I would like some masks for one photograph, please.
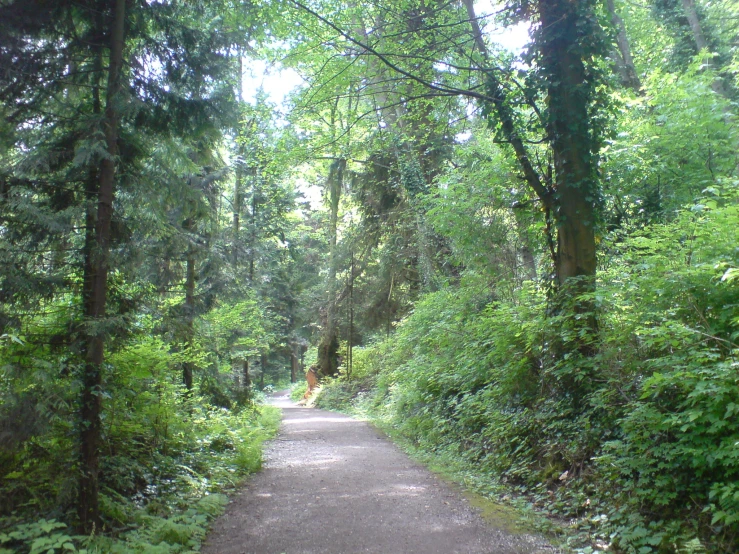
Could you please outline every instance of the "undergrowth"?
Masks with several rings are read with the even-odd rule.
[[[304,396],[307,391],[308,387],[307,383],[304,381],[299,381],[291,385],[290,390],[290,399],[295,402],[300,401]]]
[[[739,253],[735,241],[739,210],[736,199],[715,196],[684,212],[671,223],[651,226],[648,234],[637,231],[609,236],[607,245],[612,262],[601,270],[597,290],[588,300],[596,304],[600,335],[593,351],[583,355],[566,345],[577,343],[576,324],[550,312],[546,292],[530,284],[507,299],[497,297],[488,286],[468,274],[459,288],[449,288],[427,295],[391,337],[355,351],[352,377],[325,383],[316,404],[326,408],[359,410],[414,448],[444,461],[459,460],[459,473],[481,491],[507,496],[564,522],[566,545],[578,552],[658,553],[733,552],[739,549],[739,379],[737,339],[739,335]]]
[[[279,410],[266,405],[235,412],[190,401],[187,415],[171,427],[166,446],[139,458],[129,455],[106,455],[103,460],[104,486],[101,502],[105,527],[100,533],[80,537],[64,522],[66,515],[63,511],[56,511],[57,517],[33,518],[34,510],[20,508],[0,518],[0,553],[59,553],[63,552],[98,553],[134,553],[161,554],[197,552],[211,521],[223,511],[227,498],[224,493],[233,490],[243,478],[261,467],[261,444],[276,432],[280,418]],[[31,482],[20,470],[5,475],[4,492]],[[60,485],[50,482],[50,488]],[[25,467],[34,465],[27,461]]]

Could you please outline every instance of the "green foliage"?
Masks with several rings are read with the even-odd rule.
[[[685,73],[678,74],[655,70],[644,85],[649,96],[625,100],[616,135],[605,148],[605,180],[606,192],[613,204],[611,218],[620,225],[635,225],[672,218],[681,207],[696,200],[705,188],[717,186],[734,168],[733,156],[738,139],[727,99],[711,90],[717,75],[696,58]]]
[[[327,379],[323,382],[317,394],[317,396],[313,405],[318,408],[332,410],[345,410],[351,406],[357,407],[365,399],[372,389],[372,379],[366,379],[360,380],[356,376],[350,379],[342,378]]]
[[[60,531],[67,528],[66,524],[53,520],[41,519],[33,523],[19,525],[7,533],[0,533],[0,545],[24,544],[30,554],[54,554],[58,552],[79,552],[75,546],[73,537]],[[0,552],[13,552],[10,550],[0,549]]]
[[[290,387],[290,399],[295,402],[297,402],[301,400],[307,391],[307,384],[304,380],[300,379]]]
[[[322,407],[362,410],[422,450],[458,456],[474,471],[527,496],[537,507],[578,521],[580,545],[612,543],[625,552],[663,552],[702,547],[713,552],[729,551],[739,535],[739,461],[735,446],[739,438],[735,414],[739,404],[736,357],[739,308],[739,289],[726,273],[739,264],[735,242],[739,211],[734,188],[724,195],[715,190],[671,222],[628,235],[620,231],[607,239],[611,262],[603,268],[594,298],[600,319],[600,337],[596,352],[588,356],[566,353],[568,321],[549,314],[545,294],[526,284],[512,301],[495,300],[481,282],[470,277],[461,286],[426,295],[390,339],[355,351],[355,378],[326,382],[316,403]]]
[[[152,323],[143,317],[139,322],[141,335],[109,356],[104,390],[106,404],[102,488],[103,533],[95,537],[77,537],[68,530],[68,513],[73,500],[76,466],[72,451],[75,375],[67,370],[68,359],[61,353],[23,341],[20,337],[3,341],[0,359],[3,404],[0,408],[3,423],[12,420],[14,427],[3,427],[1,456],[3,469],[0,494],[11,502],[2,503],[0,544],[19,552],[153,552],[191,552],[203,538],[209,522],[224,504],[219,492],[233,489],[244,476],[261,468],[261,443],[278,428],[279,411],[265,406],[233,411],[208,405],[201,397],[185,398],[178,368],[184,358],[205,363],[203,352],[173,351],[162,339],[150,335]],[[47,332],[65,312],[29,322],[28,333],[43,327]],[[51,522],[33,516],[48,513],[64,514]],[[117,529],[134,529],[122,534]]]
[[[512,294],[507,286],[536,276],[536,266],[528,267],[519,260],[520,249],[527,248],[532,256],[541,249],[543,243],[536,230],[531,228],[532,218],[526,207],[532,200],[532,193],[523,187],[511,187],[510,174],[515,168],[500,148],[495,137],[481,134],[457,151],[454,171],[449,170],[437,180],[440,188],[423,198],[428,210],[427,218],[433,229],[448,241],[452,250],[450,258],[456,265],[467,268],[479,276],[487,276],[497,283],[496,290],[498,294]],[[472,228],[476,229],[474,233],[468,232]],[[511,211],[510,206],[519,206]]]
[[[736,357],[739,305],[739,289],[722,277],[737,264],[737,253],[732,244],[739,213],[733,192],[726,198],[712,195],[670,224],[650,228],[649,237],[639,233],[631,239],[624,256],[628,269],[614,267],[606,274],[624,287],[613,303],[621,312],[612,324],[629,333],[636,356],[625,356],[621,371],[630,370],[617,380],[631,382],[632,397],[622,408],[617,436],[606,444],[596,464],[606,483],[611,482],[614,507],[609,516],[619,544],[628,551],[654,547],[665,550],[700,540],[710,551],[726,551],[739,539],[739,506],[736,495],[739,478],[739,461],[734,450],[739,436],[733,413],[737,402]]]
[[[334,345],[353,340],[352,376],[324,382],[316,404],[368,413],[416,448],[456,461],[470,480],[492,489],[514,491],[530,503],[574,522],[581,534],[571,540],[588,552],[734,551],[739,540],[736,358],[739,339],[736,78],[738,8],[733,1],[698,2],[694,11],[710,51],[698,52],[694,26],[685,16],[691,2],[660,0],[649,4],[617,1],[643,91],[608,93],[603,44],[591,2],[514,2],[494,14],[471,18],[463,3],[376,2],[339,5],[331,0],[308,3],[316,14],[280,3],[128,2],[106,319],[89,322],[85,299],[100,161],[109,156],[103,140],[110,4],[0,1],[0,66],[18,68],[0,75],[0,547],[19,551],[182,552],[196,550],[208,522],[222,507],[221,492],[261,465],[259,444],[275,425],[275,412],[257,406],[264,393],[285,385],[291,356],[328,328]],[[605,196],[595,238],[598,242],[598,287],[581,299],[549,287],[566,187],[557,188],[571,161],[556,156],[585,146],[583,161],[601,181],[586,185]],[[106,335],[102,386],[101,507],[105,526],[93,537],[74,537],[84,340],[93,331]],[[240,100],[243,63],[233,52],[286,60],[306,81],[284,106],[273,106],[263,90],[251,106]],[[486,21],[497,28],[526,20],[534,42],[521,54],[495,44]],[[552,57],[561,41],[576,38],[565,50],[586,66],[584,80],[573,88]],[[345,166],[344,179],[329,178],[335,214],[295,199],[325,185],[330,169]],[[525,157],[553,198],[534,192],[520,174]],[[582,333],[581,318],[598,318],[598,337]],[[547,6],[569,12],[549,25],[541,25]],[[527,154],[514,156],[506,143],[521,138]],[[563,112],[556,92],[580,99]],[[187,393],[181,384],[183,373],[193,372],[195,386]],[[590,130],[573,140],[582,144],[559,144],[573,130]],[[493,111],[513,127],[488,126]],[[596,195],[580,194],[586,208],[600,202]],[[307,349],[306,368],[316,362],[316,347]],[[292,390],[293,397],[303,396],[303,379]],[[482,115],[468,101],[482,101]]]
[[[167,434],[163,436],[154,430],[145,434],[155,420],[162,426],[165,417],[163,405],[150,398],[143,401],[156,405],[158,420],[137,405],[132,406],[125,423],[110,426],[109,447],[117,455],[102,458],[106,479],[102,504],[105,521],[112,529],[130,529],[125,531],[89,537],[71,535],[65,522],[43,519],[30,523],[16,523],[18,517],[14,516],[0,521],[5,529],[0,535],[0,545],[19,553],[74,552],[100,553],[157,552],[167,553],[190,552],[198,549],[212,519],[222,512],[227,500],[222,493],[233,490],[243,477],[261,468],[261,443],[276,432],[280,418],[279,410],[262,406],[259,411],[243,411],[235,413],[222,409],[185,405],[179,400],[168,406]],[[13,478],[33,487],[37,485],[26,476],[16,474]],[[177,411],[178,404],[190,412]]]
[[[265,327],[269,326],[259,306],[255,300],[248,299],[236,303],[219,306],[209,312],[201,318],[199,333],[200,339],[203,343],[207,344],[209,349],[215,352],[231,349],[231,356],[235,358],[247,358],[258,354],[261,349],[267,348],[270,342],[270,337]]]

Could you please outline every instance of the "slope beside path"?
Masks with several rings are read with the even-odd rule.
[[[368,424],[340,414],[296,406],[285,396],[277,396],[273,402],[283,409],[283,423],[279,434],[266,451],[264,469],[253,477],[229,505],[225,514],[216,521],[202,551],[206,554],[351,554],[357,553],[400,554],[554,553],[554,549],[539,538],[528,535],[517,535],[489,526],[455,490],[403,453]]]

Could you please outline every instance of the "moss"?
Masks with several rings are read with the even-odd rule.
[[[492,526],[503,530],[512,534],[520,534],[537,533],[536,529],[519,514],[514,508],[494,501],[479,494],[467,490],[462,492],[463,495],[468,501],[472,507],[478,510],[482,518]]]

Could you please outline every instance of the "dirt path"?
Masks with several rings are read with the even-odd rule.
[[[231,502],[225,514],[216,521],[203,550],[207,554],[347,554],[362,553],[393,554],[554,553],[554,549],[536,537],[511,534],[488,526],[466,501],[441,480],[410,459],[369,425],[340,414],[295,406],[284,395],[274,400],[283,410],[283,424],[279,434],[265,453],[265,466]]]

